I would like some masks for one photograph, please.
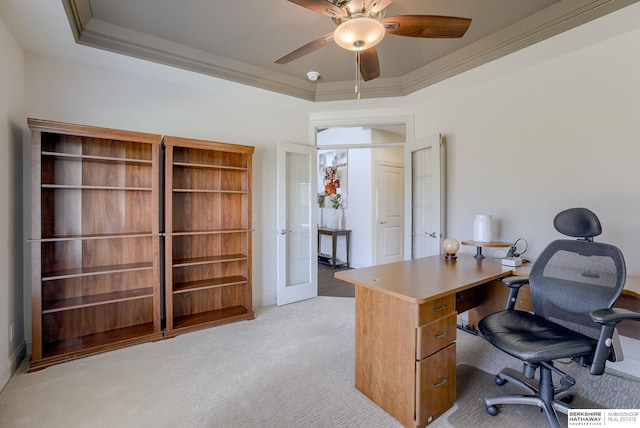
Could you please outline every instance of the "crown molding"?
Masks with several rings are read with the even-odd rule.
[[[94,18],[91,11],[90,0],[62,0],[75,39],[77,43],[191,71],[315,102],[350,100],[355,98],[353,82],[318,82],[314,83],[243,62],[224,57],[114,25]],[[362,84],[362,98],[402,97],[534,44],[634,3],[640,0],[562,0],[539,12],[405,75],[397,78],[379,78]]]

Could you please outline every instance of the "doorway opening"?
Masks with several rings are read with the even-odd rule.
[[[318,239],[318,295],[353,297],[353,285],[335,279],[332,274],[338,270],[356,267],[365,267],[381,263],[384,254],[394,254],[402,260],[403,244],[397,240],[403,236],[403,212],[404,208],[403,187],[404,148],[407,139],[406,124],[398,124],[367,126],[339,126],[316,129],[316,140],[318,152],[318,206],[317,221],[319,230]],[[339,231],[337,237],[331,236],[333,230]],[[383,203],[380,198],[394,199]],[[332,265],[336,258],[336,268]]]
[[[404,126],[407,131],[406,143],[364,143],[360,140],[351,140],[354,144],[349,145],[347,141],[334,141],[322,146],[278,142],[277,180],[278,255],[277,278],[277,303],[281,305],[318,296],[318,210],[327,208],[320,207],[317,201],[318,161],[318,148],[325,150],[348,149],[345,159],[349,159],[349,151],[366,148],[372,150],[367,165],[372,171],[377,149],[404,148],[404,183],[403,192],[397,191],[393,196],[404,201],[403,258],[408,259],[439,254],[442,250],[441,241],[446,234],[444,229],[445,209],[445,179],[444,138],[442,134],[435,134],[416,141],[413,132],[413,118],[407,118]],[[371,213],[381,211],[374,208],[372,201],[378,196],[380,186],[374,181],[374,174],[355,179],[347,175],[348,187],[345,199],[346,208],[354,206],[353,183],[367,183],[367,188],[359,193],[369,198],[365,207],[369,207]],[[370,239],[368,247],[361,253],[355,253],[359,237],[353,236],[354,246],[345,251],[356,259],[360,254],[373,260],[373,238],[375,234],[373,215],[363,218],[359,216],[351,221],[353,225],[366,225],[362,239]],[[344,127],[342,120],[340,127],[330,122],[314,122],[313,136],[314,142],[318,132],[326,132],[325,128]],[[384,163],[394,166],[387,156],[381,156],[380,167]],[[364,267],[372,265],[371,260],[358,266],[354,260],[353,267]],[[332,252],[332,258],[337,261],[340,249]],[[343,224],[347,227],[351,213],[347,213]],[[358,128],[373,128],[363,124]]]

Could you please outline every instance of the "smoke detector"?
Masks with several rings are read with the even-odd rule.
[[[320,73],[316,71],[309,71],[308,73],[307,71],[307,76],[308,80],[313,82],[314,81],[318,80],[319,76],[320,78]]]

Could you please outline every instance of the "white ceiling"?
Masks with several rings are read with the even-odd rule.
[[[206,0],[62,0],[73,33],[78,43],[181,68],[312,101],[354,99],[355,54],[332,44],[283,66],[272,61],[336,28],[330,18],[285,0],[222,1]],[[639,0],[396,0],[386,9],[386,16],[422,14],[457,16],[473,19],[470,28],[462,39],[422,39],[387,35],[377,47],[380,60],[381,77],[365,83],[362,88],[362,98],[376,98],[406,95],[619,9]],[[305,74],[311,70],[318,71],[322,77],[316,82],[308,82]]]

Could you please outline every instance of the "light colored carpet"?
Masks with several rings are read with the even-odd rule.
[[[287,306],[258,308],[256,319],[186,334],[173,339],[139,345],[49,367],[27,375],[25,361],[0,395],[0,427],[207,427],[224,428],[247,427],[342,427],[395,428],[401,425],[354,388],[354,299],[339,297],[320,297]],[[459,331],[458,338],[458,361],[493,374],[508,363],[519,370],[519,364],[503,356],[480,338]],[[499,417],[493,418],[486,414],[476,392],[466,393],[459,385],[459,399],[453,408],[430,426],[439,427],[462,426],[455,422],[466,424],[471,412],[477,413],[495,426],[501,426]],[[619,407],[640,408],[638,394],[629,399],[629,388],[639,388],[637,383],[608,375],[607,399],[598,404],[619,403]],[[471,377],[461,371],[460,381]],[[481,395],[489,389],[479,387]]]

